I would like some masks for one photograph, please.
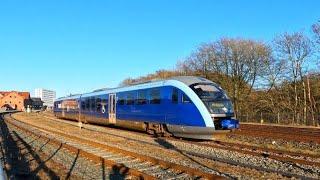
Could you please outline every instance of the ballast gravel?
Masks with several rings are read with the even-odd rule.
[[[85,158],[83,158],[63,148],[49,144],[44,140],[40,138],[36,138],[18,130],[12,126],[11,129],[15,131],[19,136],[35,150],[37,150],[49,155],[50,159],[61,164],[65,166],[63,167],[69,170],[69,171],[65,178],[67,179],[70,178],[71,174],[79,178],[84,179],[101,179],[119,178],[123,178],[123,176],[116,174],[108,169],[106,168],[102,168],[100,164],[96,164],[93,162]],[[104,174],[104,178],[103,177]]]
[[[81,130],[76,127],[76,123],[62,120],[45,118],[41,115],[34,116],[28,119],[20,114],[18,119],[29,123],[34,123],[39,126],[48,127],[65,132],[77,136],[118,148],[154,157],[193,168],[197,168],[209,173],[219,174],[231,178],[242,178],[240,179],[253,178],[272,179],[279,178],[289,178],[293,177],[298,178],[319,178],[320,171],[318,167],[286,163],[267,158],[260,157],[243,154],[237,152],[208,147],[198,146],[193,144],[156,138],[151,137],[127,131],[102,127],[101,126],[85,125]]]

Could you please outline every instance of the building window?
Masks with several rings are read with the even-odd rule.
[[[160,104],[161,99],[160,96],[160,89],[158,88],[154,88],[156,89],[152,89],[150,93],[150,104]]]
[[[178,103],[178,89],[177,88],[173,88],[172,93],[172,103],[176,103],[174,104]]]

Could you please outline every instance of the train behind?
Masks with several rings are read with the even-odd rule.
[[[130,86],[111,89],[106,89],[84,94],[76,95],[57,99],[54,104],[54,114],[59,118],[70,119],[85,123],[89,123],[111,125],[145,131],[152,134],[171,134],[177,137],[191,138],[196,139],[213,139],[215,132],[222,130],[239,129],[239,121],[233,118],[234,115],[232,103],[223,89],[215,83],[206,79],[199,77],[187,76],[171,77],[171,79],[144,83]]]

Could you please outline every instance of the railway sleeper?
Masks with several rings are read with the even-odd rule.
[[[141,161],[138,163],[136,163],[132,165],[130,165],[130,167],[136,169],[140,169],[150,167],[150,165],[153,165],[149,162],[141,162]]]
[[[171,168],[166,165],[162,164],[160,169],[156,168],[158,170],[156,171],[152,171],[151,175],[152,174],[154,174],[156,177],[161,178],[165,177],[170,178],[177,176],[181,176],[179,175],[184,172],[180,172],[179,173],[180,169],[177,174],[175,170]],[[130,168],[136,169],[145,168],[152,166],[155,166],[155,164],[147,161],[145,162],[142,161],[141,163],[134,163],[136,164],[128,163],[124,163],[124,165]],[[58,135],[56,134],[54,139],[62,139],[67,142],[67,143],[72,144],[76,141],[80,141],[78,140],[74,140],[71,138],[67,136],[65,137],[62,135]],[[156,125],[152,127],[155,131],[156,132],[164,133],[163,132],[165,126],[159,125],[156,124]],[[86,148],[91,145],[83,143],[81,143],[76,147],[80,147],[79,149],[86,149],[89,151],[93,149],[91,148]],[[205,174],[207,175],[203,177],[215,177],[208,174]],[[53,133],[49,130],[43,129],[46,131]],[[175,173],[169,173],[166,171],[171,171]],[[189,177],[196,177],[193,175],[189,175]],[[40,134],[42,134],[45,132],[41,131]],[[25,126],[24,124],[20,123],[18,124],[22,125],[21,124]],[[47,135],[49,134],[45,133],[47,137]],[[95,148],[98,149],[100,148]],[[110,158],[105,158],[108,159]]]

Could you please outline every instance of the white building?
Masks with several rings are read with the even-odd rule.
[[[52,108],[54,105],[54,101],[56,97],[56,92],[51,90],[41,89],[43,88],[39,88],[35,89],[35,97],[37,97],[41,98],[41,100],[45,103],[42,105],[49,107],[47,108]]]

